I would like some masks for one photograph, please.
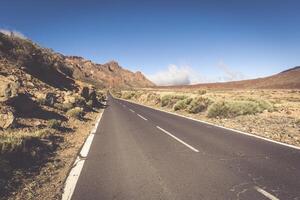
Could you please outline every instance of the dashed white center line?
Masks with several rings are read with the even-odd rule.
[[[266,197],[271,200],[280,200],[278,198],[266,191],[259,187],[255,186],[254,189]]]
[[[131,109],[129,109],[133,114],[135,111]]]
[[[170,136],[179,142],[186,146],[192,150],[196,152],[199,152],[199,150],[198,150],[185,142],[173,135],[169,132],[158,126],[156,126],[158,129]]]
[[[137,114],[139,117],[146,121],[148,120],[144,117],[138,114]]]

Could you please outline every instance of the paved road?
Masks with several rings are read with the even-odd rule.
[[[142,106],[109,97],[108,104],[95,136],[88,156],[80,176],[72,200],[82,199],[87,200],[98,199],[102,200],[111,199],[129,200],[158,199],[176,199],[180,200],[191,199],[243,199],[247,200],[264,199],[300,199],[300,150],[291,148],[245,135],[155,110]]]

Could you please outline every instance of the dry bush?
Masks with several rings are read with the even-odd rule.
[[[127,99],[131,99],[133,96],[134,98],[135,92],[127,91],[123,92],[122,93],[122,98]]]
[[[4,135],[0,135],[0,154],[15,151],[20,150],[23,146],[24,142],[33,138],[41,139],[49,136],[54,133],[48,128],[44,128],[46,129],[41,129],[34,131],[27,132],[23,131],[6,132]]]
[[[50,119],[47,123],[47,126],[48,128],[57,129],[61,127],[61,121],[53,119],[51,121]]]
[[[73,108],[69,110],[68,110],[66,114],[70,117],[78,119],[82,119],[83,115],[83,109],[79,107],[74,107],[76,108]]]
[[[190,114],[191,113],[195,114],[201,112],[207,109],[209,105],[210,105],[214,102],[211,99],[203,97],[197,97],[195,98],[191,101],[189,107],[188,105],[187,110]]]
[[[187,98],[187,96],[181,95],[164,95],[166,96],[162,96],[161,99],[160,104],[161,102],[161,107],[166,107],[166,106],[171,108],[178,102],[176,101],[182,100]]]
[[[263,112],[265,110],[272,111],[273,109],[272,105],[269,103],[265,101],[261,100],[255,100],[250,101],[223,101],[217,102],[211,105],[208,110],[207,116],[212,118],[215,117],[226,117],[230,118],[231,117],[235,117],[241,115],[249,115]]]
[[[177,101],[175,105],[174,104],[173,109],[174,111],[181,110],[185,110],[189,105],[192,101],[194,99],[190,98],[188,98],[181,100]]]

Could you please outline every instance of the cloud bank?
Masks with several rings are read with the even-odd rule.
[[[151,75],[147,75],[148,80],[149,79],[157,85],[160,86],[181,85],[185,85],[201,83],[223,82],[232,81],[242,80],[247,78],[246,76],[239,72],[233,70],[229,67],[222,61],[219,61],[217,64],[216,73],[221,73],[222,75],[221,76],[213,77],[209,77],[208,75],[204,75],[198,71],[196,71],[192,68],[189,66],[179,66],[172,64],[167,67],[167,69],[162,70],[156,73]]]
[[[25,35],[18,31],[14,30],[0,29],[0,32],[4,34],[9,36],[13,36],[18,37],[23,39],[27,39]]]
[[[243,74],[239,72],[233,71],[222,61],[219,61],[218,66],[217,64],[218,69],[220,69],[224,75],[223,77],[219,77],[219,80],[222,81],[233,81],[242,80],[246,78]]]
[[[173,65],[169,65],[167,69],[165,70],[160,71],[157,73],[156,74],[147,76],[149,79],[157,85],[161,86],[178,85],[185,85],[193,83],[193,71],[190,67],[186,66],[179,67],[175,65],[171,64]]]

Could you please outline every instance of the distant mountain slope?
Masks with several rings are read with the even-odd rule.
[[[128,70],[122,68],[117,62],[113,61],[109,62],[105,64],[97,64],[85,59],[81,57],[74,56],[70,56],[65,58],[69,65],[73,66],[74,71],[73,74],[74,78],[82,80],[91,83],[100,87],[110,87],[108,88],[116,87],[121,88],[138,87],[150,87],[155,85],[150,81],[140,72],[134,73]]]
[[[45,83],[57,88],[61,88],[72,89],[76,80],[87,82],[101,88],[109,88],[116,87],[120,88],[139,87],[149,87],[155,85],[147,79],[145,77],[141,72],[134,73],[119,66],[119,63],[113,61],[105,64],[97,64],[80,57],[74,56],[67,56],[57,53],[50,49],[40,47],[40,46],[27,39],[23,39],[12,35],[12,36],[6,34],[0,33],[0,60],[6,60],[15,65],[23,69],[27,73],[37,78]]]
[[[300,89],[300,68],[299,66],[281,72],[277,74],[270,76],[262,78],[252,79],[248,80],[236,81],[217,83],[207,83],[191,85],[174,86],[164,87],[159,87],[162,88],[191,88],[218,89]]]

